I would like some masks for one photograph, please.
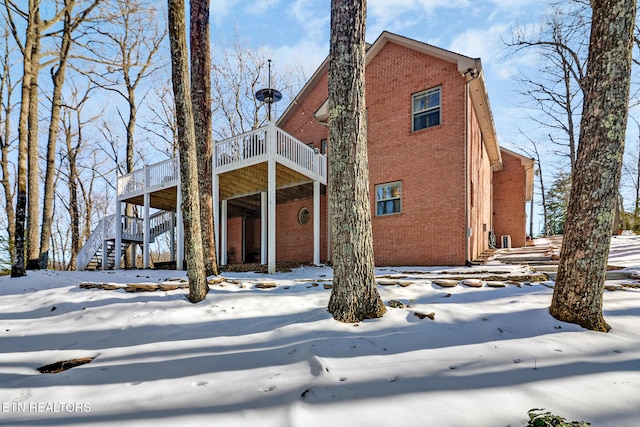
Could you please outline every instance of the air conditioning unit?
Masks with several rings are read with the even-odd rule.
[[[511,236],[509,235],[502,235],[501,238],[502,245],[500,246],[504,249],[511,249]]]

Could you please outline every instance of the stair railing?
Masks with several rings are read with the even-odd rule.
[[[77,255],[76,266],[76,270],[80,271],[86,268],[102,245],[102,243],[105,238],[104,234],[105,230],[105,222],[111,222],[115,221],[115,215],[111,215],[101,219],[96,226]]]

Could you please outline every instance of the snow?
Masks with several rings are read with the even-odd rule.
[[[543,408],[571,420],[589,421],[595,426],[632,426],[640,416],[640,290],[632,287],[604,293],[604,315],[613,329],[606,335],[554,320],[548,313],[553,282],[508,285],[503,288],[439,287],[431,282],[436,273],[448,278],[457,274],[486,275],[496,271],[518,275],[530,272],[526,266],[503,264],[496,260],[470,268],[379,268],[379,290],[384,303],[395,300],[411,307],[389,308],[383,318],[352,324],[337,323],[326,310],[332,271],[326,267],[307,267],[273,275],[223,273],[228,281],[213,285],[204,302],[194,305],[185,300],[186,289],[130,293],[123,290],[81,289],[79,283],[158,283],[185,276],[182,272],[141,270],[110,272],[32,272],[25,278],[0,277],[0,425],[125,425],[317,426],[524,426],[530,409]],[[610,263],[631,272],[640,271],[640,237],[622,236],[613,239]],[[35,369],[57,361],[92,356],[94,361],[56,374],[41,374]],[[276,289],[258,289],[253,286],[259,281],[275,282]],[[435,313],[434,320],[417,318],[414,313]]]

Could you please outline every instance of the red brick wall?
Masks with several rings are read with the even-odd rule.
[[[276,228],[277,232],[276,245],[276,257],[278,262],[313,262],[313,198],[300,201],[278,204],[276,212]],[[260,258],[261,236],[261,219],[245,218],[245,262],[259,262]],[[243,262],[242,253],[242,231],[243,217],[228,218],[227,228],[228,232],[227,241],[227,247],[235,249],[235,261],[239,263]],[[321,262],[327,262],[327,244],[326,197],[321,195],[321,202],[320,206],[321,222],[320,238]],[[302,207],[308,208],[310,215],[310,221],[305,225],[301,225],[298,220],[298,215]],[[252,254],[256,259],[251,260]]]
[[[367,66],[366,75],[368,115],[368,141],[375,259],[378,265],[458,265],[465,263],[464,176],[464,163],[465,101],[464,80],[455,65],[394,44],[388,43]],[[441,124],[418,132],[411,132],[411,110],[412,94],[437,86],[441,86]],[[388,216],[375,216],[375,185],[393,181],[402,181],[402,213]]]
[[[276,245],[276,258],[278,262],[313,262],[313,199],[298,201],[287,203],[277,205],[276,220],[276,228],[277,232]],[[321,262],[327,262],[327,242],[326,197],[321,195],[321,203],[320,211],[321,217],[320,244]],[[304,207],[308,208],[310,215],[310,219],[307,224],[301,225],[298,219],[299,211]]]
[[[492,172],[489,159],[483,141],[477,116],[469,98],[469,113],[468,117],[469,123],[469,146],[468,151],[469,179],[468,188],[469,226],[472,231],[469,240],[469,260],[475,260],[488,247],[489,237],[489,232],[492,228],[491,202],[492,198]]]
[[[322,105],[328,97],[328,75],[326,72],[320,78],[318,83],[305,98],[300,101],[296,106],[295,113],[284,123],[278,124],[283,130],[306,144],[313,143],[315,148],[321,149],[321,140],[328,139],[328,127],[320,124],[313,115]]]
[[[233,248],[234,252],[235,263],[242,263],[242,249],[243,245],[242,238],[242,231],[243,217],[236,217],[234,218],[229,218],[227,222],[227,248],[229,249]],[[230,259],[227,261],[232,264],[234,260]]]
[[[501,247],[501,236],[510,234],[512,247],[521,247],[525,245],[526,233],[525,188],[525,171],[520,159],[502,150],[504,170],[494,173],[494,203],[493,207],[494,227],[497,239],[498,247]]]

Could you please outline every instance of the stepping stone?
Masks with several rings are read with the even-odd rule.
[[[405,304],[402,303],[402,302],[395,300],[390,300],[387,304],[387,306],[394,308],[405,308]]]
[[[414,315],[420,319],[423,319],[428,318],[432,320],[436,319],[435,318],[435,312],[427,313],[414,312]]]
[[[502,288],[506,287],[506,283],[502,281],[487,281],[486,284],[488,287],[495,288]]]
[[[447,279],[435,279],[431,281],[434,284],[444,288],[449,288],[454,287],[458,285],[458,281],[457,280]]]
[[[483,281],[479,279],[464,279],[462,282],[463,285],[470,287],[478,288],[483,286]]]
[[[260,289],[269,289],[277,287],[276,283],[274,282],[257,282],[254,287]]]
[[[377,279],[377,284],[383,286],[389,286],[398,285],[401,283],[397,280],[379,279],[378,281]]]

